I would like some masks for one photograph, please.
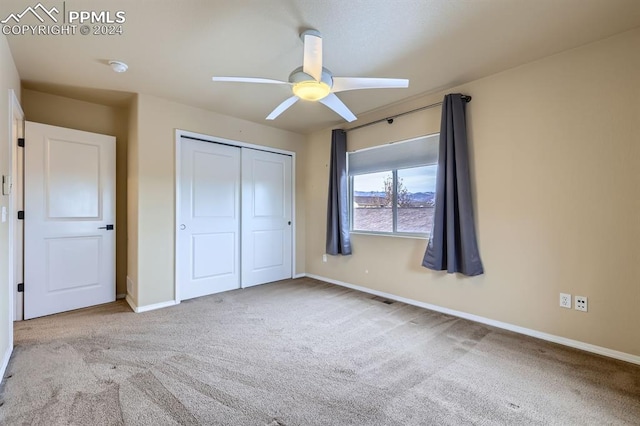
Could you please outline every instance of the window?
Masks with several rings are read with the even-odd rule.
[[[351,214],[351,232],[384,234],[426,236],[431,231],[435,201],[435,185],[437,166],[438,135],[431,135],[408,141],[396,143],[354,152],[348,154],[350,182]]]

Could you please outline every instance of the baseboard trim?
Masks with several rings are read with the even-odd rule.
[[[307,276],[306,273],[301,273],[293,275],[293,279],[296,279],[303,278]]]
[[[0,384],[2,384],[8,364],[10,360],[11,355],[12,355],[13,348],[12,346],[8,348],[7,349],[3,357],[2,362],[0,369]],[[11,324],[11,327],[13,327],[13,324]]]
[[[125,297],[126,302],[128,303],[131,309],[136,313],[138,308],[137,305],[133,300],[129,294],[128,293]]]
[[[118,300],[125,299],[127,295],[125,294],[117,294],[116,296],[116,300]]]
[[[181,303],[173,300],[172,301],[162,302],[150,305],[138,306],[129,295],[126,295],[126,300],[132,310],[136,313],[140,313],[155,310],[177,305],[177,304]]]
[[[438,306],[380,291],[368,288],[313,274],[303,274],[307,277],[359,291],[394,300],[408,304],[484,324],[544,340],[593,353],[639,365],[640,365],[640,356],[635,355],[579,341],[538,331],[464,312]]]

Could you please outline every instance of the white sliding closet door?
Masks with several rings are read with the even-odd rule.
[[[242,148],[242,286],[246,287],[291,278],[292,272],[292,165],[290,156],[251,149]]]
[[[180,291],[179,296],[182,300],[239,288],[240,284],[240,186],[241,148],[182,138],[180,149],[180,162],[178,212],[178,226],[176,246],[177,278]]]

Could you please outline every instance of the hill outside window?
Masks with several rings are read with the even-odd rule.
[[[350,229],[352,233],[360,233],[403,236],[427,237],[431,231],[435,204],[435,183],[437,167],[439,135],[435,134],[414,139],[361,150],[348,154],[349,189],[350,199]]]

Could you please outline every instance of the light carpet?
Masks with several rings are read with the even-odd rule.
[[[15,351],[0,390],[0,424],[7,425],[290,425],[571,425],[640,424],[640,367],[397,302],[390,304],[372,296],[306,278],[286,281],[189,300],[170,308],[139,314],[132,313],[124,301],[15,324]]]

